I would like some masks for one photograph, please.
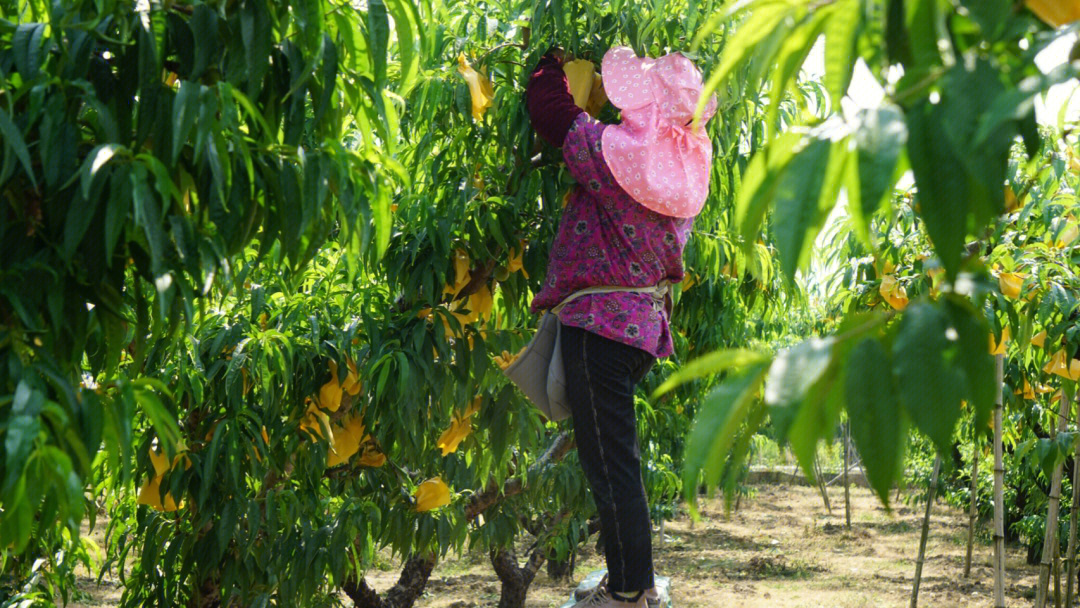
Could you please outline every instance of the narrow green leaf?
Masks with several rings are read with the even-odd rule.
[[[825,72],[824,79],[826,88],[830,96],[830,107],[836,112],[839,108],[840,100],[846,93],[852,78],[856,57],[856,44],[862,23],[863,10],[858,0],[839,0],[837,8],[828,19],[824,27],[825,42],[824,59]]]
[[[907,130],[902,113],[898,107],[886,103],[877,108],[860,110],[857,117],[857,127],[854,134],[856,149],[856,159],[859,191],[858,195],[859,205],[852,206],[850,210],[857,232],[866,244],[870,245],[869,226],[871,217],[891,195],[895,182],[897,160],[907,140]]]
[[[794,24],[793,16],[800,10],[788,2],[766,1],[738,4],[732,11],[732,17],[744,10],[750,11],[750,16],[735,29],[735,34],[725,43],[719,66],[713,72],[705,83],[695,111],[695,120],[699,120],[710,98],[733,72],[735,68],[744,63],[757,49],[760,42],[779,30],[790,31]],[[771,57],[761,58],[771,66]]]
[[[389,37],[389,22],[387,9],[384,0],[369,0],[367,15],[367,28],[369,55],[372,65],[375,86],[380,89],[384,86],[386,81]]]
[[[821,208],[820,198],[832,149],[831,142],[824,140],[814,140],[804,149],[795,155],[777,181],[775,192],[775,210],[772,219],[773,232],[780,259],[781,269],[789,280],[793,281],[796,270],[808,260],[808,255],[813,239],[828,214]]]
[[[997,391],[995,367],[993,357],[988,351],[989,328],[984,316],[967,299],[951,295],[945,302],[945,308],[952,326],[957,333],[959,349],[958,362],[965,376],[965,398],[973,406],[975,414],[975,427],[981,429],[986,428],[995,404]]]
[[[760,363],[770,358],[767,353],[745,349],[727,349],[712,352],[688,362],[671,375],[653,392],[652,397],[654,399],[687,382],[715,375],[730,370],[736,370]]]
[[[969,187],[966,175],[957,169],[964,165],[953,152],[952,147],[943,143],[941,135],[947,130],[940,106],[923,101],[912,108],[907,117],[908,133],[908,154],[918,191],[919,214],[925,222],[927,232],[950,279],[955,279],[959,271],[962,253],[967,230]]]
[[[393,19],[396,34],[397,50],[400,60],[400,73],[398,87],[398,91],[402,96],[407,95],[416,81],[420,66],[419,31],[419,14],[412,0],[389,0],[387,6]]]
[[[748,164],[736,202],[735,215],[735,223],[740,233],[745,251],[750,251],[751,246],[759,238],[761,225],[775,196],[775,190],[780,177],[795,154],[804,138],[799,134],[788,132],[780,135],[755,155]]]
[[[936,306],[923,301],[909,306],[904,312],[893,347],[893,366],[898,384],[901,403],[917,427],[943,452],[949,449],[955,423],[960,418],[963,378],[956,368],[957,349],[946,314]]]
[[[869,337],[860,341],[852,350],[847,360],[845,378],[845,393],[851,434],[865,467],[868,481],[884,505],[889,505],[889,492],[901,474],[906,440],[906,426],[893,377],[893,365],[888,352],[877,338]]]
[[[36,179],[33,170],[28,149],[20,131],[12,121],[10,116],[4,109],[0,108],[0,135],[3,135],[4,145],[5,150],[10,148],[15,154],[35,189],[37,188]]]
[[[194,125],[199,110],[198,105],[201,94],[202,87],[199,83],[191,81],[181,81],[176,95],[173,102],[172,121],[173,125],[172,142],[172,162],[176,163],[180,152],[187,140]]]
[[[697,502],[699,482],[703,472],[708,477],[716,477],[716,471],[722,468],[740,427],[746,419],[767,369],[767,365],[763,363],[750,367],[740,374],[728,378],[704,401],[695,419],[687,439],[685,468],[683,474],[684,497],[687,502],[692,517],[697,518]]]
[[[102,144],[94,148],[86,158],[79,173],[81,191],[84,198],[88,198],[90,195],[91,186],[100,169],[106,165],[117,153],[127,149],[118,144]]]
[[[26,23],[18,25],[12,37],[11,42],[16,67],[24,82],[29,82],[36,78],[41,66],[42,40],[46,27],[45,23]]]

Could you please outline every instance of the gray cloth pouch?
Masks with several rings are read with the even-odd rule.
[[[535,336],[512,364],[502,371],[550,421],[559,421],[569,417],[570,410],[566,400],[566,383],[559,338],[561,324],[557,315],[567,304],[581,296],[595,294],[621,292],[644,293],[651,296],[654,309],[662,311],[669,285],[666,279],[655,286],[637,288],[631,287],[592,287],[575,292],[543,316]]]

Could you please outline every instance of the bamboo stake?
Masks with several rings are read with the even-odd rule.
[[[1042,556],[1039,579],[1037,590],[1035,608],[1044,608],[1046,604],[1053,555],[1058,539],[1057,532],[1061,482],[1063,463],[1059,461],[1054,468],[1051,483]],[[1051,435],[1051,440],[1055,439],[1057,434],[1066,430],[1068,416],[1071,411],[1071,404],[1063,399],[1058,411],[1058,423],[1056,429]]]
[[[824,485],[824,481],[822,478],[821,470],[817,456],[815,455],[813,465],[818,488],[822,497],[829,516],[832,516],[832,511],[831,506],[827,492],[827,489]]]
[[[1062,595],[1061,594],[1061,575],[1060,552],[1060,542],[1055,542],[1053,554],[1053,569],[1054,591],[1054,604],[1055,608],[1061,608]]]
[[[1077,442],[1074,454],[1072,481],[1072,501],[1071,506],[1069,539],[1066,562],[1068,563],[1065,602],[1065,606],[1071,607],[1073,603],[1073,593],[1076,580],[1076,564],[1078,513],[1078,504],[1080,504],[1080,458],[1080,442]],[[1080,429],[1080,407],[1078,407],[1077,416],[1077,428]],[[1080,402],[1080,393],[1077,398]]]
[[[851,530],[851,508],[848,471],[850,460],[850,433],[849,428],[850,422],[844,424],[843,440],[844,444],[844,466],[843,477],[845,508],[845,513],[846,529]]]
[[[970,573],[973,551],[974,534],[977,512],[978,467],[980,458],[980,452],[978,442],[978,431],[976,428],[973,434],[975,435],[972,453],[972,461],[969,515],[967,545],[965,564],[963,577],[968,578]]]
[[[910,608],[917,608],[919,591],[926,547],[928,539],[928,532],[931,510],[936,491],[941,464],[940,454],[935,459],[930,485],[928,489],[926,510],[922,526],[921,535],[913,586]]]
[[[1004,473],[1002,447],[1003,373],[1003,355],[997,355],[995,359],[996,367],[996,401],[993,415],[994,435],[993,445],[994,457],[994,608],[1005,608],[1004,591],[1005,556],[1003,483]]]

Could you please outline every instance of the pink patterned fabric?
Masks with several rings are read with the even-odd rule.
[[[676,52],[659,58],[638,58],[629,47],[615,47],[608,51],[602,61],[602,78],[609,100],[621,110],[622,122],[607,129],[603,137],[605,159],[618,184],[638,202],[657,213],[677,217],[693,217],[700,211],[708,194],[712,147],[703,127],[694,130],[691,124],[702,89],[702,74],[688,58]],[[707,122],[716,111],[716,98],[712,95],[706,105],[702,121]]]
[[[608,167],[601,144],[605,132],[614,127],[601,124],[584,112],[575,119],[565,140],[563,152],[569,171],[577,182],[565,207],[551,251],[544,286],[530,305],[534,312],[554,307],[571,294],[587,287],[604,286],[646,287],[655,285],[665,278],[675,284],[683,279],[682,253],[691,231],[693,218],[679,218],[655,212],[638,203],[618,185]],[[668,357],[673,352],[667,312],[656,312],[649,294],[611,293],[584,296],[569,303],[560,313],[559,321],[646,351],[657,357]]]

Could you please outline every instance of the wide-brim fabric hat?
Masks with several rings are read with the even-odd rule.
[[[660,214],[675,217],[693,217],[699,213],[708,195],[712,153],[712,146],[703,126],[716,112],[716,98],[710,95],[699,127],[695,129],[692,122],[703,85],[701,73],[687,57],[676,52],[657,58],[639,58],[629,47],[614,47],[607,52],[602,61],[601,70],[605,91],[610,101],[621,110],[622,123],[605,127],[602,140],[605,161],[620,186],[640,204]]]

